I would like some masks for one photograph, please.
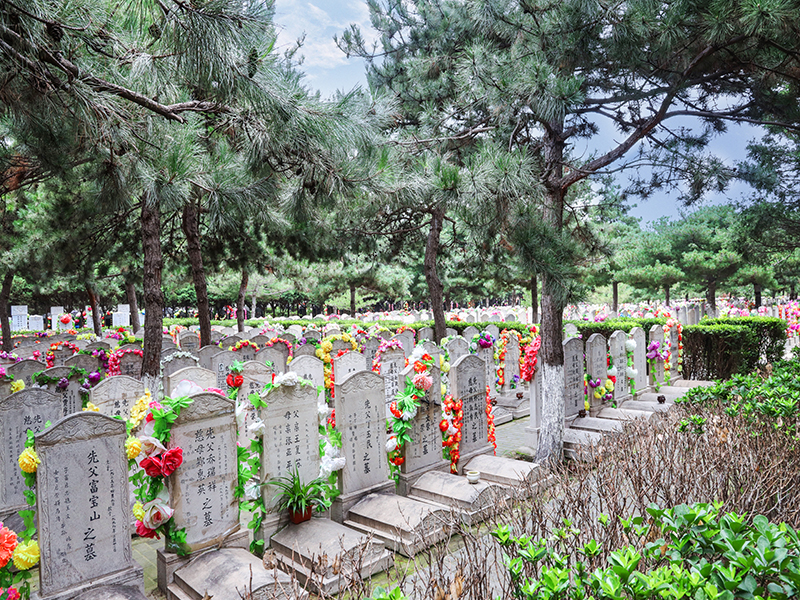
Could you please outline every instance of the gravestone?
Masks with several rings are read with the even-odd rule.
[[[644,330],[640,327],[635,327],[631,329],[629,336],[633,339],[636,344],[634,351],[633,362],[634,369],[636,370],[636,375],[634,379],[636,392],[639,393],[647,390],[647,366],[645,357],[647,345],[646,336]]]
[[[44,389],[27,388],[0,400],[0,521],[13,531],[21,531],[23,522],[16,512],[28,508],[24,493],[26,488],[17,459],[25,447],[27,429],[37,432],[42,430],[48,421],[54,423],[63,416],[62,402],[60,397]]]
[[[678,369],[679,347],[679,343],[677,327],[673,326],[669,331],[670,349],[671,353],[670,366],[670,378],[672,384],[679,379],[681,375]]]
[[[534,372],[533,377],[529,383],[528,388],[530,407],[529,424],[526,426],[525,431],[529,440],[528,444],[535,452],[538,448],[539,435],[541,430],[542,416],[542,407],[543,401],[540,368],[537,368]]]
[[[576,325],[572,323],[567,323],[564,327],[564,339],[567,339],[579,336],[579,331]]]
[[[51,328],[55,330],[60,330],[60,324],[58,320],[60,315],[65,312],[62,306],[55,306],[50,308]]]
[[[294,345],[297,340],[296,336],[288,332],[283,332],[280,336],[281,338],[287,340],[290,344]]]
[[[418,335],[418,341],[429,340],[433,341],[434,331],[431,327],[424,327],[419,330]]]
[[[309,329],[305,331],[304,335],[308,340],[319,341],[321,340],[322,336],[321,332],[317,330],[313,329]]]
[[[265,426],[261,459],[261,482],[266,483],[274,478],[288,477],[296,468],[304,484],[318,478],[320,461],[318,424],[317,389],[315,385],[304,385],[301,379],[295,386],[281,385],[275,388],[266,396],[267,408],[258,408],[258,414]],[[278,511],[274,497],[278,490],[275,486],[267,485],[261,489],[267,511],[258,534],[259,539],[269,540],[271,536],[288,523],[289,511]]]
[[[324,386],[324,366],[322,361],[315,357],[309,356],[302,356],[292,360],[290,371],[297,373],[300,378],[312,381],[315,387]]]
[[[188,331],[182,331],[179,335],[178,339],[181,350],[194,353],[198,351],[200,347],[200,339],[196,332]]]
[[[498,340],[500,333],[498,326],[492,323],[486,326],[484,330],[490,334],[493,340]]]
[[[212,357],[216,354],[222,351],[217,345],[208,345],[201,348],[194,353],[199,359],[198,365],[203,368],[213,370],[213,362]]]
[[[97,358],[86,354],[75,354],[64,361],[64,366],[70,367],[75,366],[85,370],[89,373],[100,370],[101,364]]]
[[[256,350],[251,346],[243,346],[238,350],[234,351],[237,356],[238,356],[237,360],[241,362],[253,361],[255,360]]]
[[[488,423],[486,411],[486,372],[484,360],[475,355],[470,354],[462,357],[452,365],[449,373],[452,396],[462,401],[463,419],[461,441],[459,447],[459,472],[463,473],[463,465],[467,464],[475,455],[494,452],[492,446],[488,441]]]
[[[212,345],[216,345],[220,343],[224,336],[220,331],[212,331],[210,337],[210,342]]]
[[[479,331],[476,327],[472,326],[468,326],[468,327],[464,329],[463,337],[467,341],[468,345],[472,341],[473,337],[479,333]]]
[[[66,360],[74,355],[75,351],[71,348],[65,345],[62,345],[53,351],[53,366],[64,366]]]
[[[600,386],[604,385],[607,378],[607,370],[606,339],[601,335],[596,333],[591,335],[586,343],[586,355],[587,369],[589,376],[592,381],[600,380]],[[595,417],[602,408],[602,399],[596,399],[594,396],[594,387],[588,385],[590,408],[590,416]]]
[[[263,348],[266,343],[270,341],[271,338],[265,335],[259,334],[250,338],[250,341],[255,344],[260,348]]]
[[[119,364],[120,374],[135,378],[136,379],[140,379],[142,370],[143,356],[135,352],[128,352],[120,357]]]
[[[80,392],[82,385],[82,380],[76,377],[68,380],[67,388],[61,388],[57,386],[61,379],[68,377],[71,367],[62,366],[60,367],[52,367],[46,371],[46,375],[50,377],[56,378],[56,382],[46,384],[44,387],[49,391],[59,396],[62,402],[62,414],[65,416],[82,410],[82,398]]]
[[[352,350],[352,346],[350,342],[346,342],[340,339],[336,339],[331,341],[332,346],[332,350],[331,355],[334,356],[340,351],[345,350],[349,351]]]
[[[38,537],[41,552],[39,598],[50,600],[64,600],[83,597],[84,593],[106,585],[131,586],[143,594],[143,570],[133,559],[130,538],[130,505],[128,493],[128,467],[123,446],[127,436],[124,422],[91,411],[67,416],[35,436],[35,447],[41,462],[36,473],[37,489]]]
[[[256,437],[249,429],[256,416],[256,410],[249,398],[250,393],[259,395],[266,385],[272,382],[273,376],[271,368],[261,362],[249,361],[243,364],[241,373],[243,382],[238,391],[237,398],[237,413],[243,410],[243,417],[239,424],[238,438],[240,446],[249,447],[250,441]]]
[[[688,313],[687,308],[684,306],[679,309],[678,318],[678,320],[684,325],[690,324],[688,322]]]
[[[627,333],[616,329],[611,335],[609,339],[609,353],[617,370],[617,375],[614,390],[614,399],[618,407],[619,404],[630,396],[629,384],[627,374],[627,354],[625,346],[627,339]]]
[[[401,343],[403,347],[406,357],[410,356],[413,350],[415,343],[415,339],[413,331],[405,330],[399,334],[395,335],[393,339],[398,339]]]
[[[461,357],[467,355],[469,352],[469,347],[468,342],[463,338],[457,337],[447,342],[446,347],[448,353],[449,361],[452,364]]]
[[[358,371],[335,382],[335,393],[336,429],[341,432],[342,450],[346,458],[346,465],[339,473],[339,489],[341,493],[334,501],[331,510],[331,518],[340,523],[344,521],[353,505],[370,493],[387,491],[393,488],[393,483],[388,478],[388,466],[385,447],[386,439],[385,392],[383,377],[371,371]]]
[[[183,409],[172,426],[168,448],[179,447],[183,449],[183,462],[169,477],[170,506],[175,510],[173,517],[176,528],[186,528],[186,545],[192,553],[192,557],[181,557],[176,554],[159,549],[157,553],[158,583],[160,590],[166,593],[169,586],[190,587],[194,593],[189,596],[201,598],[218,574],[197,565],[203,560],[226,559],[225,571],[236,570],[244,583],[250,565],[259,564],[245,549],[248,544],[247,531],[240,531],[238,501],[235,495],[238,474],[237,453],[237,438],[234,401],[216,393],[204,392],[192,396],[193,402]],[[254,577],[265,577],[264,569],[256,567]],[[206,549],[210,550],[198,558],[197,553]]]
[[[172,344],[166,347],[162,344],[161,357],[162,364],[164,363],[165,359],[174,354],[175,354],[181,351],[174,345]]]
[[[293,361],[302,356],[316,356],[316,347],[310,343],[306,343],[293,349]]]
[[[515,394],[518,389],[521,389],[520,366],[520,352],[519,339],[512,333],[508,335],[508,340],[505,348],[506,352],[504,360],[504,380],[503,393],[508,394]]]
[[[44,331],[44,318],[39,315],[32,315],[28,317],[28,326],[29,330],[34,331]]]
[[[106,378],[97,383],[89,392],[89,401],[98,407],[100,413],[111,417],[120,416],[126,420],[130,417],[130,410],[145,393],[145,386],[141,381],[127,376],[121,375]]]
[[[165,396],[170,396],[181,381],[186,380],[190,381],[205,389],[216,387],[217,379],[217,374],[213,371],[199,367],[188,367],[175,372],[169,376],[164,389]]]
[[[458,333],[455,329],[451,328],[446,328],[445,333],[447,337],[450,337],[458,335]]]
[[[364,342],[363,349],[363,353],[366,370],[371,370],[376,353],[381,343],[381,340],[375,337],[370,337]]]
[[[353,351],[349,351],[340,356],[332,358],[333,371],[335,379],[343,378],[352,373],[359,371],[365,370],[365,360],[361,353]]]
[[[479,345],[477,351],[477,355],[483,362],[485,370],[485,381],[489,388],[490,396],[496,396],[496,387],[497,375],[496,366],[494,360],[494,350],[492,347],[484,348]]]
[[[39,361],[30,359],[26,359],[9,366],[6,369],[7,373],[14,376],[15,379],[24,380],[26,388],[31,387],[33,384],[32,376],[36,373],[44,371],[46,369],[46,365]]]
[[[199,360],[193,355],[183,352],[176,351],[172,357],[168,360],[165,359],[162,352],[162,359],[161,363],[162,369],[162,380],[164,388],[166,389],[168,378],[174,373],[182,369],[189,367],[194,367],[199,365]]]
[[[649,370],[649,382],[652,387],[663,385],[664,381],[664,362],[657,358],[653,362],[648,361]],[[661,353],[663,350],[664,337],[663,326],[655,324],[651,328],[649,334],[649,341],[651,344],[656,340],[659,344],[658,352]]]
[[[216,382],[215,387],[221,390],[227,390],[227,377],[230,372],[230,367],[234,361],[240,360],[238,353],[226,350],[225,351],[217,352],[212,358],[212,364],[213,370],[216,374]]]
[[[564,389],[565,419],[571,419],[578,415],[579,411],[584,410],[584,347],[582,339],[572,337],[562,342],[564,357]]]
[[[395,398],[401,387],[405,387],[405,379],[401,377],[401,373],[405,366],[405,356],[403,351],[398,348],[391,348],[382,354],[380,366],[380,374],[384,379],[384,388],[387,419],[391,414],[389,410],[389,405]]]
[[[28,322],[27,305],[16,306],[12,305],[11,308],[11,312],[10,327],[11,331],[24,331],[28,330]]]
[[[242,337],[238,335],[228,335],[220,340],[221,347],[225,350],[227,350],[231,347],[236,345],[238,342],[242,341]]]
[[[297,339],[304,337],[303,332],[303,327],[299,325],[295,324],[287,327],[287,332],[291,333]]]
[[[404,445],[404,462],[401,466],[401,473],[398,481],[397,490],[400,495],[408,496],[414,483],[425,473],[432,470],[449,471],[449,462],[442,456],[442,435],[438,425],[442,418],[441,400],[441,382],[440,371],[437,366],[432,366],[431,373],[433,383],[420,400],[420,405],[412,423],[410,434],[411,440]],[[401,373],[400,378],[404,381],[407,376],[414,377],[414,366],[410,364]]]
[[[273,370],[277,374],[285,373],[287,369],[287,362],[289,351],[285,344],[278,342],[272,346],[264,348],[258,351],[255,356],[256,361],[264,363],[271,362]]]

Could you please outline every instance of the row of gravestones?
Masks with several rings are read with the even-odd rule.
[[[302,526],[283,528],[286,516],[276,512],[265,519],[259,535],[271,540],[283,567],[303,577],[321,546],[333,554],[345,542],[345,556],[365,555],[365,574],[384,568],[392,559],[382,546],[410,555],[446,536],[447,504],[455,504],[465,518],[478,518],[507,493],[497,484],[518,481],[521,474],[501,458],[488,456],[484,366],[479,357],[467,354],[456,361],[451,372],[454,393],[464,400],[464,421],[460,453],[468,469],[477,460],[487,480],[476,486],[448,472],[441,450],[439,385],[433,385],[414,421],[399,488],[405,495],[391,494],[392,483],[387,478],[384,382],[380,374],[357,369],[337,382],[335,409],[346,463],[340,477],[341,493],[330,512],[334,520],[316,519]],[[142,570],[131,560],[127,471],[124,455],[125,424],[104,414],[80,413],[64,416],[60,398],[45,390],[27,389],[0,401],[0,438],[3,444],[3,506],[23,489],[18,467],[5,457],[20,455],[26,428],[37,430],[36,447],[41,462],[37,475],[37,505],[41,554],[40,595],[49,599],[84,598],[102,588],[110,599],[121,590],[100,585],[134,586],[123,597],[141,597]],[[170,597],[182,597],[180,588],[204,595],[231,591],[224,586],[245,581],[254,565],[254,589],[265,590],[288,584],[286,577],[265,571],[245,549],[247,534],[240,531],[238,502],[233,493],[237,482],[235,402],[213,392],[194,395],[194,402],[182,411],[171,432],[170,445],[183,448],[184,464],[170,477],[169,489],[176,527],[186,527],[186,542],[195,555],[191,562],[169,552],[159,551],[159,583]],[[317,477],[319,462],[317,394],[315,386],[280,386],[269,395],[268,408],[258,409],[265,426],[261,481],[286,474],[296,466],[306,480]],[[124,410],[142,390],[139,382],[123,376],[107,379],[92,390],[93,401],[105,409],[107,394],[114,412]],[[339,577],[328,569],[318,584],[333,590]],[[536,470],[521,462],[525,478]],[[213,459],[216,470],[201,468]],[[56,424],[41,432],[47,420]]]

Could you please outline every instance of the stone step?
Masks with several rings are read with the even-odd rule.
[[[667,404],[673,404],[678,398],[682,397],[683,393],[679,394],[663,394],[660,392],[648,392],[637,396],[636,401],[651,402],[658,403],[658,397],[663,395]]]
[[[619,421],[631,420],[637,418],[650,419],[653,414],[652,412],[605,407],[598,414],[598,418],[609,419]]]
[[[622,430],[622,427],[620,423],[611,420],[586,416],[588,417],[578,417],[568,426],[573,429],[602,433],[605,433]]]
[[[515,420],[524,418],[528,418],[530,415],[530,404],[529,402],[522,405],[518,408],[512,412],[513,419]]]
[[[181,588],[177,583],[174,582],[168,585],[166,594],[167,600],[195,600],[195,596],[190,595]]]
[[[673,387],[683,388],[706,387],[710,387],[716,384],[714,381],[692,380],[679,380],[673,383]]]
[[[624,401],[620,406],[620,408],[627,411],[636,411],[656,413],[667,412],[673,404],[668,402],[663,404],[654,401],[632,400]]]
[[[568,428],[564,430],[564,453],[567,458],[576,459],[580,458],[580,450],[598,444],[603,439],[603,434],[593,431]]]
[[[133,586],[110,585],[96,587],[88,591],[81,591],[77,597],[83,600],[147,600],[146,596],[137,588]],[[184,600],[182,597],[176,600]]]
[[[412,487],[409,498],[433,504],[451,510],[456,510],[464,524],[475,524],[483,520],[500,508],[509,494],[505,487],[485,480],[481,480],[474,484],[469,483],[466,477],[443,472],[429,471],[417,480]]]
[[[481,479],[508,487],[515,488],[523,484],[534,485],[541,477],[540,466],[536,463],[531,463],[510,458],[484,454],[475,457],[465,465],[464,472],[473,470],[481,472]]]
[[[507,409],[496,405],[493,409],[494,419],[495,426],[501,425],[512,421],[514,417],[511,412]]]

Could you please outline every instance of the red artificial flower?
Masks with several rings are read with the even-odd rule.
[[[160,539],[160,537],[156,531],[145,526],[142,522],[137,520],[135,526],[137,535],[143,538],[155,538]]]
[[[439,427],[442,432],[444,432],[448,429],[449,425],[447,420],[444,419],[440,422]]]
[[[161,457],[162,464],[161,469],[161,473],[166,477],[172,474],[183,462],[182,449],[179,447],[168,449]]]
[[[161,459],[157,456],[151,456],[144,459],[140,462],[140,466],[144,469],[147,475],[151,477],[157,477],[162,475],[162,463]]]
[[[427,366],[426,365],[419,361],[415,361],[414,366],[414,371],[418,373],[422,373],[427,370]]]
[[[243,377],[240,373],[235,375],[232,373],[227,376],[226,380],[228,387],[235,388],[241,387],[243,383]]]
[[[424,355],[423,353],[422,360],[425,361],[432,361],[433,359],[430,354],[425,353]]]
[[[71,319],[71,318],[69,315],[65,314],[60,319],[60,320],[62,324],[66,324],[70,323]]]

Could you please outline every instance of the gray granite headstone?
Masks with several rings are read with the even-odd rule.
[[[614,399],[618,406],[620,402],[626,399],[630,394],[627,372],[627,354],[625,346],[627,339],[627,333],[616,329],[609,338],[609,353],[612,357],[613,363],[617,370],[617,375],[614,390]]]
[[[222,351],[222,349],[215,345],[208,345],[201,348],[193,353],[199,358],[199,366],[209,370],[213,370],[213,364],[212,357],[216,354]]]
[[[89,392],[89,401],[99,408],[100,413],[111,417],[120,416],[124,419],[129,419],[131,409],[135,404],[145,393],[145,386],[141,381],[124,375],[106,378],[97,383]]]
[[[393,339],[398,339],[401,343],[403,347],[404,352],[407,358],[412,353],[415,343],[415,337],[413,332],[409,330],[405,330],[399,334],[396,334]]]
[[[676,326],[672,326],[669,331],[670,349],[671,353],[670,366],[670,377],[673,382],[681,377],[678,369],[679,347],[678,331]]]
[[[241,446],[248,447],[249,441],[255,437],[249,429],[256,415],[256,410],[249,398],[250,393],[259,395],[266,385],[272,382],[273,376],[272,369],[265,364],[255,361],[249,361],[243,364],[241,374],[243,378],[243,382],[238,391],[237,398],[237,410],[244,410],[244,418],[238,433],[238,439]]]
[[[168,448],[179,447],[183,449],[183,463],[169,478],[170,505],[175,511],[173,518],[177,528],[186,528],[186,543],[192,552],[217,545],[226,537],[239,530],[239,512],[238,501],[234,494],[238,476],[237,451],[237,436],[233,401],[216,393],[204,392],[192,396],[193,403],[183,409],[172,427]]]
[[[434,332],[433,328],[428,327],[424,327],[419,330],[418,335],[418,341],[427,340],[433,340]]]
[[[366,370],[371,370],[372,368],[375,355],[381,343],[380,339],[376,337],[370,337],[364,342],[363,349],[363,353]]]
[[[506,352],[504,360],[504,382],[503,393],[511,393],[512,389],[512,384],[518,386],[520,379],[520,351],[519,340],[515,334],[509,333],[506,345]],[[515,375],[518,382],[515,384]]]
[[[8,374],[13,375],[15,379],[24,380],[26,388],[31,387],[33,384],[32,376],[39,372],[45,371],[46,365],[39,361],[26,359],[9,366],[8,366],[6,370]]]
[[[497,325],[496,325],[492,323],[488,325],[483,329],[491,335],[493,339],[497,340],[500,334],[500,330]]]
[[[313,382],[315,386],[324,386],[324,363],[319,359],[312,356],[302,356],[298,358],[294,358],[290,366],[290,370],[302,378]]]
[[[569,418],[574,416],[584,409],[584,347],[582,339],[572,337],[562,342],[564,355],[564,391],[565,417]]]
[[[483,362],[485,369],[485,381],[489,387],[491,397],[496,395],[496,387],[497,375],[496,366],[494,360],[494,351],[493,347],[484,348],[479,345],[477,351],[477,355]]]
[[[68,416],[35,436],[35,447],[40,460],[36,476],[37,484],[38,536],[41,554],[39,595],[43,598],[73,598],[89,587],[116,583],[143,588],[142,569],[134,562],[130,542],[130,506],[128,494],[128,467],[123,446],[127,437],[125,423],[97,413],[85,412]]]
[[[576,337],[580,334],[576,325],[572,323],[567,323],[564,327],[564,339],[568,339],[574,337]]]
[[[142,370],[143,356],[133,352],[129,352],[120,357],[119,364],[120,370],[120,374],[135,378],[140,380]]]
[[[68,378],[72,367],[61,366],[47,369],[46,375],[56,379],[54,383],[49,383],[44,386],[47,390],[59,396],[62,401],[62,409],[65,416],[82,410],[82,398],[79,390],[81,389],[83,381],[77,377],[68,380],[67,387],[62,389],[57,386],[61,378]]]
[[[634,379],[635,383],[635,391],[640,392],[645,390],[647,386],[647,367],[645,358],[647,345],[646,335],[644,331],[641,327],[634,327],[630,332],[629,336],[633,339],[636,344],[634,351],[633,362],[633,366],[637,373]]]
[[[69,367],[76,366],[87,371],[89,373],[99,370],[100,366],[99,360],[95,357],[85,354],[76,354],[66,359],[64,365]]]
[[[468,327],[464,329],[463,336],[466,341],[467,341],[468,345],[476,334],[477,335],[479,331],[476,327],[472,326],[468,326]]]
[[[322,336],[321,332],[317,330],[309,329],[304,332],[304,335],[307,339],[317,341],[321,340]]]
[[[469,344],[463,337],[457,337],[447,342],[446,346],[449,358],[449,362],[452,364],[461,357],[467,355],[469,352]]]
[[[655,361],[649,362],[649,381],[651,385],[662,385],[664,381],[664,362],[656,357]],[[656,324],[651,327],[649,334],[649,342],[652,343],[656,340],[659,344],[658,352],[661,353],[663,350],[664,335],[663,328],[661,325]]]
[[[62,345],[53,351],[53,366],[63,366],[68,358],[72,357],[75,352],[73,349],[65,345]]]
[[[179,335],[179,345],[181,350],[189,352],[197,352],[200,347],[200,341],[197,333],[190,331],[182,331]]]
[[[162,378],[165,384],[170,375],[184,368],[199,366],[199,359],[193,356],[187,356],[185,352],[181,354],[176,354],[169,360],[164,360],[162,355]]]
[[[361,353],[353,351],[349,351],[338,357],[334,356],[332,359],[334,378],[342,378],[352,373],[365,370],[365,360]]]
[[[605,338],[601,335],[596,333],[591,335],[586,343],[586,357],[587,369],[589,376],[592,381],[600,380],[600,385],[604,385],[607,378],[607,346]],[[596,388],[589,386],[590,415],[594,417],[601,408],[602,404],[601,400],[594,397],[594,392]]]
[[[460,457],[459,468],[468,462],[471,457],[481,453],[491,452],[492,448],[488,441],[488,423],[486,411],[486,371],[484,361],[477,356],[471,354],[462,357],[451,366],[450,375],[451,392],[454,398],[458,398],[462,400],[463,420],[461,440],[459,448]]]
[[[44,331],[44,318],[39,315],[31,315],[28,320],[28,324],[29,330],[34,331]]]
[[[299,357],[304,356],[316,356],[316,347],[310,343],[306,343],[293,349],[293,360],[295,360]]]
[[[28,507],[24,495],[25,485],[17,459],[25,447],[27,429],[39,433],[48,421],[54,423],[63,416],[62,402],[60,397],[44,389],[27,388],[0,400],[0,520],[17,532],[22,522],[17,516],[17,511]]]
[[[240,360],[238,353],[226,350],[216,353],[212,358],[212,363],[213,369],[216,374],[216,383],[215,387],[221,390],[227,389],[227,384],[226,380],[233,362]]]
[[[172,393],[182,380],[187,380],[193,382],[204,389],[212,388],[216,387],[217,379],[217,374],[213,371],[199,367],[187,367],[176,372],[168,377],[164,390],[164,394],[171,397]]]
[[[401,373],[405,367],[405,354],[400,348],[392,348],[382,353],[380,365],[380,375],[384,377],[385,393],[385,403],[387,406],[387,415],[389,414],[388,410],[388,406],[394,399],[401,387],[405,387],[405,379],[401,377]]]
[[[272,346],[264,348],[258,351],[255,356],[255,360],[263,363],[272,362],[274,372],[277,374],[285,373],[287,369],[288,349],[285,344],[278,342]]]

